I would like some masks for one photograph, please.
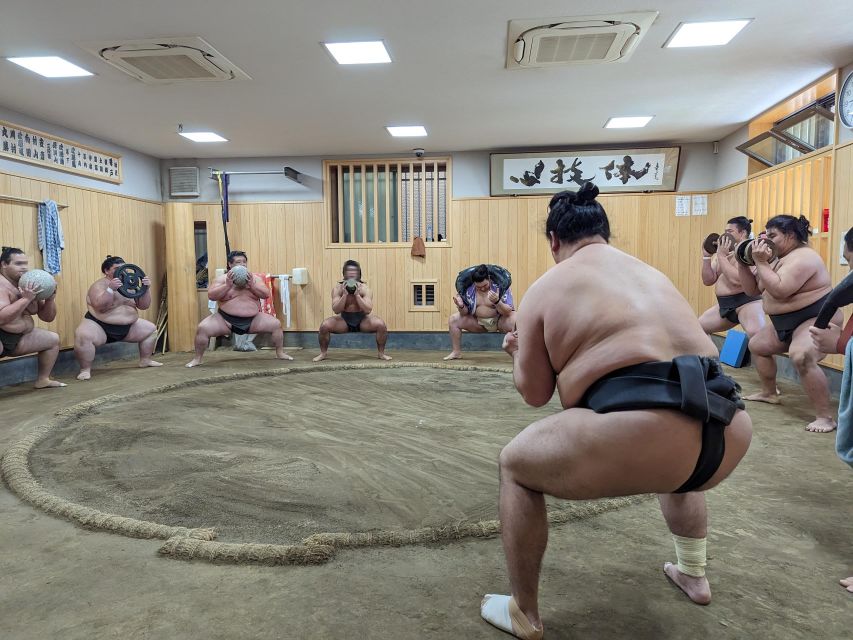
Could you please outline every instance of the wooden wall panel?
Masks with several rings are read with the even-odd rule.
[[[52,199],[69,207],[60,210],[66,248],[62,253],[62,271],[58,276],[58,312],[56,320],[50,324],[37,321],[38,326],[59,332],[62,348],[72,347],[76,328],[86,311],[85,296],[89,286],[100,276],[100,265],[107,254],[118,255],[142,267],[154,283],[154,305],[140,315],[151,320],[156,320],[165,265],[165,244],[162,204],[30,178],[0,172],[0,194],[39,200]],[[0,244],[21,247],[28,254],[32,268],[43,268],[42,256],[37,246],[37,206],[0,200]]]
[[[853,143],[836,148],[834,159],[834,165],[833,200],[830,221],[830,231],[828,240],[830,252],[830,272],[834,283],[840,282],[849,272],[849,266],[840,264],[841,254],[841,244],[846,233],[853,225]],[[838,355],[828,357],[826,363],[840,369],[843,365],[843,357]],[[851,307],[846,307],[845,312],[845,321],[851,317]]]
[[[194,338],[199,318],[198,307],[191,302],[197,295],[196,281],[193,206],[189,203],[179,203],[171,202],[165,206],[166,247],[166,261],[168,292],[168,340],[170,351],[191,351],[194,346]]]
[[[810,155],[806,158],[771,169],[749,178],[748,183],[748,200],[747,215],[754,220],[757,229],[763,229],[766,222],[772,217],[779,214],[803,215],[808,218],[813,229],[817,229],[818,233],[812,237],[810,244],[823,258],[829,265],[832,249],[829,232],[822,232],[822,213],[824,209],[831,208],[833,168],[832,150],[818,154]]]
[[[356,259],[362,264],[365,278],[375,292],[376,313],[383,317],[393,331],[443,331],[453,310],[451,299],[457,271],[479,262],[503,263],[513,273],[515,297],[518,301],[534,280],[553,265],[545,233],[548,197],[466,199],[453,201],[448,218],[450,244],[446,246],[427,245],[427,258],[412,258],[409,246],[368,247],[324,246],[325,213],[322,202],[290,203],[236,203],[231,206],[230,237],[232,248],[246,250],[252,270],[289,274],[295,266],[309,268],[309,285],[292,287],[292,331],[315,330],[324,317],[330,314],[330,292],[345,259]],[[709,216],[674,217],[675,195],[639,194],[602,196],[602,202],[611,219],[614,245],[639,257],[669,275],[698,312],[713,303],[713,290],[701,285],[701,241],[709,232],[722,230],[729,208],[716,212],[711,197]],[[225,265],[219,205],[195,205],[195,219],[208,222],[208,248],[213,269]],[[411,282],[421,279],[437,280],[437,312],[414,312],[410,310]],[[734,196],[725,192],[718,199],[728,205],[743,193],[742,185]]]

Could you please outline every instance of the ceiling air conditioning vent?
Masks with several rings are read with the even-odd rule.
[[[509,24],[506,68],[513,69],[616,62],[626,60],[657,17],[657,11],[626,14],[561,18],[547,20],[513,20]]]
[[[199,188],[199,171],[197,167],[169,167],[170,185],[170,197],[196,197],[200,195]]]
[[[180,82],[198,82],[221,81],[251,78],[223,56],[204,40],[198,37],[184,37],[182,38],[163,38],[143,40],[83,43],[82,47],[102,60],[141,81],[150,84],[160,84]]]

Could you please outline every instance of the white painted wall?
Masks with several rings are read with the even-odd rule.
[[[740,181],[746,179],[748,172],[748,157],[735,148],[748,140],[748,125],[744,125],[733,133],[719,141],[719,152],[716,157],[716,170],[714,184],[714,188],[718,189]]]
[[[309,201],[322,200],[322,157],[271,157],[267,158],[234,158],[170,159],[161,161],[161,176],[165,199],[169,200],[169,168],[175,166],[194,166],[199,168],[201,195],[197,198],[179,198],[185,200],[200,202],[219,202],[218,182],[209,178],[209,167],[229,171],[251,171],[278,170],[287,165],[303,173],[303,184],[298,184],[279,175],[257,175],[231,176],[229,198],[231,202],[262,201]],[[453,197],[460,198],[489,196],[489,151],[452,152],[453,182]],[[711,143],[695,143],[682,145],[677,189],[684,191],[701,191],[713,189],[715,184],[716,161]],[[342,159],[355,156],[340,155],[329,158]]]
[[[0,119],[62,137],[83,144],[121,154],[123,166],[124,182],[117,185],[112,183],[49,168],[12,160],[0,155],[0,171],[77,186],[101,190],[139,198],[158,201],[162,199],[160,180],[160,161],[156,158],[34,118],[0,106]]]

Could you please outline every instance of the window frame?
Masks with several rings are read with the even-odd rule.
[[[423,158],[399,157],[328,159],[323,160],[323,197],[325,217],[324,226],[324,241],[326,249],[352,248],[357,249],[411,248],[414,235],[411,241],[381,242],[342,242],[333,240],[334,236],[341,233],[342,221],[334,216],[336,210],[340,213],[343,194],[339,192],[339,186],[342,182],[341,166],[353,167],[358,165],[369,166],[408,165],[408,171],[417,165],[443,164],[445,168],[445,231],[451,239],[429,241],[424,237],[424,243],[427,248],[452,249],[453,228],[452,221],[453,204],[452,189],[452,158],[448,156],[428,156]],[[337,178],[333,186],[331,178],[333,166],[338,169]],[[437,180],[433,192],[438,193]],[[409,199],[411,204],[414,195],[410,192]],[[434,210],[439,211],[438,202]],[[397,197],[401,197],[401,190]]]
[[[439,294],[439,284],[438,279],[428,279],[421,278],[409,281],[409,312],[439,312],[438,300]],[[426,286],[433,286],[433,305],[415,305],[414,300],[414,287],[422,287],[422,300],[426,301]]]

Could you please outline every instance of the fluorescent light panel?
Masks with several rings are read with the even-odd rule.
[[[330,43],[323,43],[329,52],[340,65],[390,63],[391,59],[382,41],[368,41],[366,42]]]
[[[654,116],[633,116],[631,117],[613,117],[609,118],[604,126],[606,128],[640,128],[645,126],[652,120]]]
[[[395,137],[420,137],[427,136],[427,132],[424,126],[419,125],[417,126],[388,126],[386,128],[390,134]]]
[[[227,142],[228,140],[213,132],[181,132],[180,135],[195,142]]]
[[[703,22],[681,23],[670,37],[664,46],[668,48],[712,46],[718,46],[727,44],[752,20],[746,19],[734,20]]]
[[[19,57],[7,58],[7,60],[36,73],[48,78],[73,77],[90,76],[94,74],[60,57],[54,56],[45,56],[43,57]]]

